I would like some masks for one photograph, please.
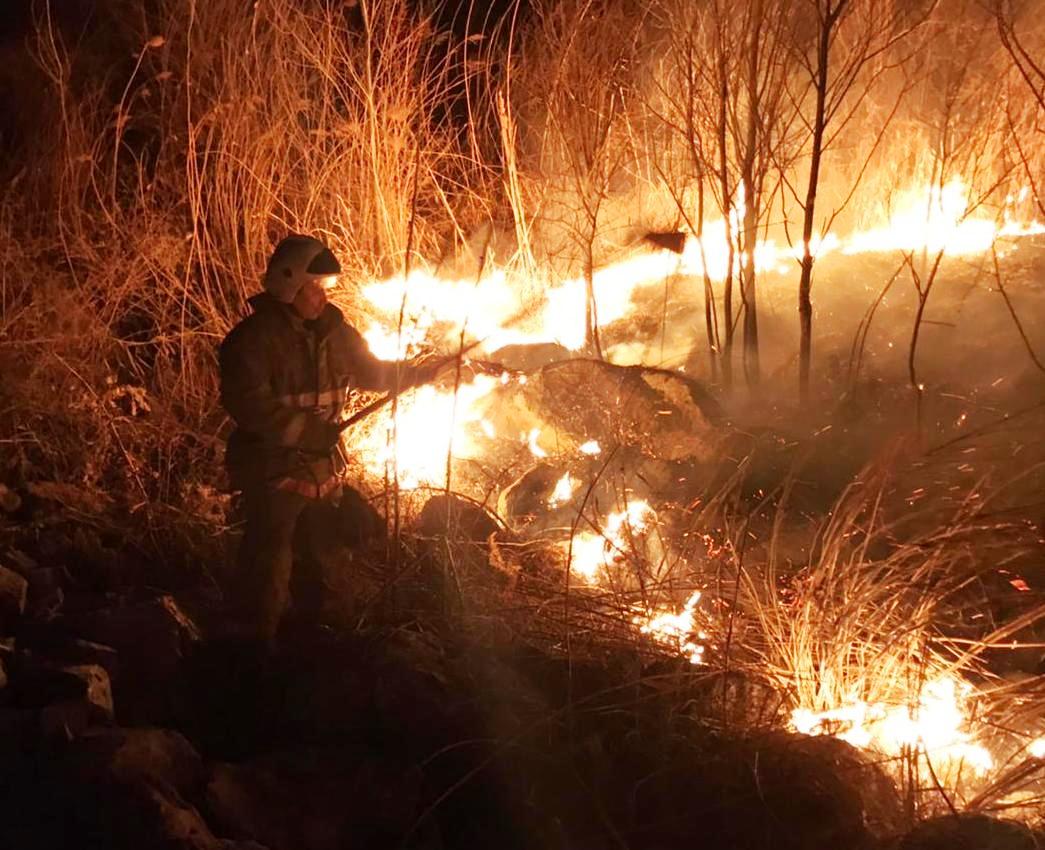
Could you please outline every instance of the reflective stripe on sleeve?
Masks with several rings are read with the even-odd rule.
[[[283,406],[300,409],[310,409],[344,403],[347,392],[347,387],[341,387],[317,393],[311,392],[288,394],[277,397],[277,401]]]

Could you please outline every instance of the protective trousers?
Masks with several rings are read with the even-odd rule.
[[[322,604],[324,584],[323,566],[313,553],[307,551],[296,569],[303,574],[295,576],[295,532],[308,512],[316,510],[323,503],[292,492],[261,486],[244,490],[246,521],[238,558],[237,595],[243,609],[242,613],[252,633],[262,641],[272,642],[290,603],[293,576],[296,606],[304,616],[318,616]]]

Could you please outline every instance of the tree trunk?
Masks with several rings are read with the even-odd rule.
[[[721,357],[724,386],[729,390],[733,384],[732,367],[734,332],[733,303],[733,282],[735,255],[733,234],[731,230],[732,206],[728,156],[727,113],[729,90],[728,75],[724,48],[720,44],[719,71],[719,80],[720,86],[717,123],[717,142],[719,151],[719,173],[721,186],[722,212],[725,223],[725,231],[727,242],[727,260],[723,290],[723,318],[725,326],[725,336]]]
[[[816,99],[809,179],[803,213],[803,249],[799,287],[800,345],[799,376],[799,393],[801,404],[809,401],[809,392],[811,357],[811,328],[812,324],[811,283],[814,260],[811,248],[811,242],[815,220],[815,208],[822,154],[826,119],[826,100],[828,85],[829,52],[832,29],[836,19],[829,3],[827,14],[821,22],[818,44],[816,79]]]
[[[704,213],[705,198],[704,175],[701,171],[698,180],[698,205],[696,234],[702,260],[704,289],[705,311],[705,327],[708,344],[710,374],[712,383],[717,383],[718,377],[718,341],[715,317],[715,303],[713,285],[707,267],[706,256],[703,245]]]
[[[746,205],[744,220],[745,239],[742,269],[742,288],[744,307],[744,362],[746,379],[751,386],[757,386],[760,382],[760,362],[756,281],[756,272],[754,256],[757,231],[757,215],[753,202]],[[749,181],[745,178],[745,187]]]
[[[588,352],[593,354],[599,360],[603,359],[598,329],[597,307],[594,289],[594,268],[592,242],[588,241],[584,264],[584,273],[586,297],[585,326],[585,347]]]
[[[751,15],[751,29],[748,42],[748,66],[746,78],[747,98],[747,109],[745,125],[745,145],[741,175],[745,205],[743,225],[743,259],[741,273],[742,294],[744,305],[744,362],[746,379],[752,387],[760,383],[760,373],[755,259],[760,187],[755,175],[756,153],[760,107],[758,79],[763,2],[757,1]]]

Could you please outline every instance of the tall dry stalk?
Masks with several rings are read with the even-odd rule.
[[[20,244],[61,261],[39,272],[50,292],[17,309],[33,286],[27,274],[19,291],[7,286],[4,318],[20,350],[42,352],[25,374],[10,372],[19,387],[54,385],[59,392],[24,405],[25,422],[40,414],[45,424],[31,463],[60,463],[48,472],[100,487],[112,470],[128,464],[93,437],[53,452],[48,441],[76,441],[84,418],[69,415],[69,400],[90,388],[95,399],[136,397],[146,404],[103,401],[98,411],[120,432],[136,432],[130,451],[144,467],[160,465],[145,481],[150,498],[176,501],[192,480],[214,481],[220,464],[214,352],[223,334],[245,311],[244,297],[257,291],[268,251],[287,232],[306,231],[326,238],[344,260],[350,281],[389,275],[402,267],[414,187],[418,187],[415,250],[432,257],[490,216],[494,172],[473,157],[478,149],[456,110],[466,87],[480,85],[483,62],[473,52],[466,66],[461,46],[426,13],[398,0],[374,0],[355,7],[321,4],[304,14],[297,3],[256,3],[248,15],[233,1],[164,0],[147,8],[112,3],[100,12],[109,41],[133,57],[114,66],[109,77],[90,76],[90,67],[109,58],[94,39],[72,40],[43,3],[31,47],[44,76],[52,139],[39,139],[30,171],[38,214],[18,217]],[[342,300],[353,317],[360,311],[350,285]],[[61,362],[76,365],[75,379]],[[165,447],[150,459],[154,443]]]

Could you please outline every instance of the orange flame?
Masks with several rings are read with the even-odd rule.
[[[974,695],[972,686],[950,674],[931,680],[923,685],[914,705],[878,703],[870,705],[860,699],[828,711],[815,712],[805,708],[797,708],[792,712],[791,723],[796,731],[809,735],[830,734],[860,748],[871,748],[888,755],[898,756],[906,749],[920,749],[935,763],[944,765],[967,764],[975,773],[983,775],[993,767],[993,760],[989,751],[975,741],[969,730],[968,704]]]

